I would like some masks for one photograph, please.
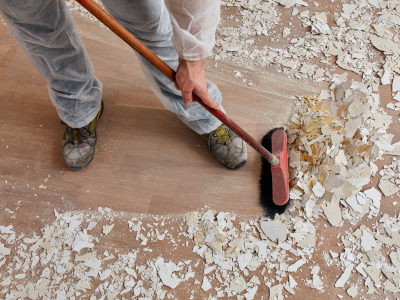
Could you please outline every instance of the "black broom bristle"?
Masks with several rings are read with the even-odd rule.
[[[288,206],[290,205],[291,199],[289,199],[287,203],[281,206],[277,205],[273,202],[271,165],[265,158],[261,156],[262,162],[260,180],[260,202],[265,212],[265,216],[269,217],[274,218],[276,213],[283,214]],[[272,146],[272,135],[275,131],[280,130],[284,130],[284,128],[275,128],[268,132],[263,138],[261,143],[264,148],[271,152]]]

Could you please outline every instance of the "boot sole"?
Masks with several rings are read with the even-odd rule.
[[[247,158],[246,160],[240,163],[233,168],[226,167],[229,169],[232,170],[236,170],[242,167],[247,163]]]

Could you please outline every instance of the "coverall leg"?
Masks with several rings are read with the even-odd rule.
[[[11,34],[17,41],[31,63],[47,83],[50,98],[57,111],[60,118],[71,127],[78,128],[87,125],[96,115],[100,108],[103,84],[95,77],[95,71],[77,31],[74,19],[63,0],[1,0],[0,5],[0,13],[7,24]],[[104,5],[111,15],[170,66],[176,70],[178,63],[178,56],[171,41],[172,29],[168,13],[163,0],[103,0]],[[151,88],[167,109],[177,114],[184,123],[199,134],[209,133],[222,123],[197,103],[192,103],[189,107],[183,104],[180,91],[176,90],[173,83],[139,55],[137,55],[141,66]],[[216,102],[221,103],[222,96],[216,85],[207,80],[208,90]]]

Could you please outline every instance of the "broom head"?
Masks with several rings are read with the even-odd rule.
[[[272,154],[276,156],[279,160],[279,164],[275,167],[271,167],[272,182],[273,202],[277,205],[281,206],[286,204],[289,199],[289,185],[288,162],[287,137],[285,130],[278,130],[273,133],[272,138]]]

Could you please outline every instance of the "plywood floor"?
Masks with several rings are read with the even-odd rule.
[[[96,75],[104,84],[105,111],[98,125],[98,145],[94,159],[88,168],[79,172],[70,171],[66,166],[61,151],[61,141],[64,129],[49,99],[45,82],[30,65],[13,38],[11,38],[5,25],[0,25],[1,57],[0,63],[1,141],[0,147],[1,181],[0,185],[2,206],[12,209],[19,207],[20,212],[17,216],[30,221],[28,206],[42,210],[42,214],[52,214],[53,208],[64,210],[84,209],[95,206],[107,206],[115,210],[145,213],[179,213],[197,209],[207,205],[215,209],[237,212],[246,215],[261,215],[262,211],[258,203],[258,188],[260,156],[248,146],[249,160],[245,167],[237,171],[231,171],[218,163],[199,136],[187,127],[172,113],[166,110],[151,91],[133,52],[104,28],[77,17],[77,23],[90,57],[95,67]],[[223,69],[229,76],[222,75],[214,69],[207,70],[207,77],[217,83],[223,95],[223,103],[228,115],[258,140],[269,130],[284,123],[292,112],[293,96],[300,94],[312,94],[317,90],[312,85],[304,87],[294,80],[289,80],[283,75],[254,72],[247,75],[255,85],[251,87],[232,83],[231,78],[235,67],[219,63],[219,69]],[[285,80],[285,88],[280,87],[280,80]],[[114,43],[102,42],[109,37]],[[42,183],[47,189],[37,189]]]
[[[233,212],[239,214],[241,218],[261,216],[263,212],[258,202],[258,183],[260,171],[260,156],[248,146],[249,160],[246,166],[236,171],[228,170],[217,162],[199,136],[184,125],[176,116],[165,109],[151,91],[132,51],[109,31],[77,16],[77,25],[96,71],[96,76],[103,82],[105,110],[98,127],[99,140],[95,156],[90,166],[83,171],[75,172],[68,169],[64,162],[61,150],[61,141],[64,129],[49,99],[45,82],[30,65],[5,25],[0,21],[0,218],[21,231],[37,231],[45,225],[54,222],[54,209],[65,211],[95,209],[99,206],[108,207],[117,212],[167,214],[177,215],[202,208],[205,204],[213,209]],[[229,116],[258,140],[269,130],[285,123],[292,113],[294,96],[319,93],[323,86],[291,79],[270,69],[252,71],[219,62],[217,68],[213,68],[215,61],[207,60],[207,77],[218,85],[223,95],[223,104]],[[318,220],[319,234],[325,238],[320,250],[343,251],[336,244],[336,236],[349,228],[324,228],[325,220]],[[253,87],[245,86],[231,76],[234,70],[239,70],[255,83]],[[381,206],[381,213],[396,214],[400,211],[383,198]],[[133,246],[118,238],[104,248],[119,247],[128,249]],[[380,92],[383,105],[390,101],[390,86],[385,86]],[[396,120],[389,131],[395,135],[393,142],[400,141],[400,134]],[[326,277],[327,286],[333,284],[339,275],[335,270]],[[297,299],[309,298],[308,287],[297,293]],[[329,287],[325,299],[335,297],[335,290]],[[322,257],[315,257],[319,265],[324,265]],[[377,178],[373,178],[370,186],[377,186]],[[381,166],[391,158],[376,163]],[[387,112],[393,115],[398,119],[394,111]],[[374,220],[364,222],[371,225]],[[40,184],[47,188],[40,189]]]

